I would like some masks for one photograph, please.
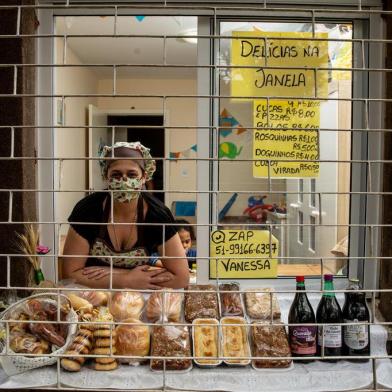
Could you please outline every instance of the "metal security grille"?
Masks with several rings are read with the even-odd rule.
[[[384,107],[390,103],[383,86],[390,71],[383,62],[391,40],[385,37],[382,18],[390,16],[379,1],[327,1],[193,2],[81,2],[68,0],[61,2],[42,1],[0,6],[0,12],[12,18],[14,28],[0,34],[0,41],[13,40],[34,48],[35,60],[8,61],[0,65],[1,73],[9,78],[0,95],[4,118],[14,102],[37,114],[32,124],[25,115],[9,122],[1,120],[1,131],[9,140],[8,152],[1,157],[1,162],[20,162],[20,173],[35,164],[36,184],[0,188],[8,210],[0,223],[8,232],[22,231],[21,225],[34,223],[40,227],[41,242],[51,248],[51,252],[40,256],[45,277],[56,283],[54,289],[15,283],[13,267],[21,253],[9,250],[0,255],[6,265],[2,289],[7,299],[18,290],[19,295],[53,292],[58,317],[46,324],[70,324],[61,319],[60,308],[64,294],[100,291],[112,294],[125,291],[113,283],[116,256],[109,256],[109,286],[94,290],[64,283],[61,269],[69,258],[92,258],[91,254],[64,254],[64,243],[69,224],[126,226],[113,220],[113,196],[111,200],[111,219],[107,222],[66,221],[75,203],[90,192],[107,192],[99,177],[99,147],[119,141],[128,141],[134,135],[150,134],[149,143],[161,133],[163,152],[153,157],[160,164],[162,187],[142,191],[164,196],[165,202],[178,217],[188,216],[174,211],[180,205],[198,206],[188,226],[195,228],[197,243],[197,272],[194,284],[215,283],[219,307],[222,294],[230,293],[219,285],[238,278],[221,274],[219,261],[254,260],[242,247],[234,254],[211,257],[210,234],[218,230],[262,230],[267,232],[265,259],[278,259],[277,279],[261,280],[258,276],[238,274],[241,297],[259,287],[273,287],[281,303],[283,325],[288,326],[287,311],[295,293],[294,275],[306,275],[308,295],[317,302],[323,292],[322,275],[334,274],[336,294],[341,302],[349,277],[361,280],[371,313],[369,325],[372,337],[369,363],[344,362],[344,366],[317,368],[313,375],[321,382],[305,386],[310,390],[392,391],[391,358],[385,350],[387,330],[392,325],[378,316],[379,294],[392,292],[392,288],[379,289],[379,264],[391,258],[381,254],[381,230],[389,226],[382,223],[381,206],[389,192],[383,192],[382,177],[390,163],[382,154],[384,135],[391,131],[384,125]],[[166,369],[169,360],[178,360],[178,356],[134,355],[131,360],[163,360],[163,372],[149,374],[145,366],[133,367],[123,365],[112,373],[91,370],[73,375],[62,370],[60,361],[66,353],[45,354],[13,353],[10,347],[10,329],[17,320],[3,316],[5,340],[1,358],[26,357],[56,358],[56,364],[0,381],[2,388],[156,390],[262,390],[275,387],[266,378],[275,378],[276,389],[299,389],[294,380],[305,376],[298,369],[311,373],[313,364],[303,365],[300,358],[291,371],[255,373],[246,368],[194,369],[181,375]],[[300,135],[312,129],[317,138],[315,155],[269,156],[253,156],[254,132],[268,130],[270,136],[282,134],[280,109],[296,111],[287,131]],[[317,45],[327,47],[324,64],[285,64],[294,45]],[[239,64],[234,55],[234,41],[259,40],[260,47],[251,49],[260,62]],[[293,168],[312,161],[320,175],[312,176],[276,176],[274,169],[280,164]],[[280,93],[289,84],[301,84],[287,76],[301,73],[314,83],[307,93]],[[109,357],[124,359],[113,348],[114,329],[119,325],[136,325],[135,321],[109,321],[100,319],[94,325],[109,326]],[[279,215],[261,208],[245,219],[242,211],[260,196],[266,196],[264,204],[287,209]],[[268,88],[267,74],[276,75],[274,92],[255,93],[255,88],[246,89],[246,76],[256,71],[258,88]],[[273,46],[282,47],[282,40],[288,49],[281,62],[274,61]],[[32,196],[37,212],[23,211],[23,219],[15,219]],[[270,291],[269,325],[280,326],[273,316],[273,296]],[[167,224],[136,223],[140,226],[159,226],[165,244]],[[36,155],[23,147],[34,135]],[[27,32],[26,26],[36,14],[37,30]],[[267,168],[263,175],[255,175],[257,161]],[[345,240],[345,252],[329,245],[332,237],[335,245]],[[97,358],[105,355],[91,352],[72,357]],[[250,354],[241,359],[278,359],[274,356],[260,357]],[[200,360],[192,350],[180,359]],[[163,124],[151,125],[152,117],[163,116]],[[163,246],[161,259],[175,259]],[[192,327],[183,317],[173,325]],[[92,321],[79,318],[74,324],[88,326]],[[319,120],[301,122],[307,112]],[[35,92],[25,86],[36,76]],[[126,289],[149,296],[153,290]],[[144,124],[134,124],[134,116],[144,117]],[[195,380],[212,377],[209,386]],[[228,360],[220,349],[215,359]],[[252,318],[246,318],[245,328],[252,328]],[[275,255],[273,244],[279,241],[279,253]],[[257,101],[262,110],[257,124]],[[42,320],[34,319],[28,323],[42,325]],[[145,256],[124,256],[141,261]],[[233,196],[237,205],[226,205]],[[314,359],[325,359],[324,350]],[[175,30],[165,22],[174,20]],[[224,332],[218,328],[218,343]],[[270,55],[259,55],[271,47]],[[186,293],[199,292],[190,286]],[[253,380],[248,384],[233,379]],[[120,118],[121,125],[109,122]],[[152,329],[156,323],[144,322]],[[332,359],[345,360],[340,354]]]

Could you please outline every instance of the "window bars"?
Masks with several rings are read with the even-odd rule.
[[[41,240],[53,250],[47,254],[29,254],[41,258],[45,276],[56,284],[48,303],[56,308],[56,316],[51,319],[14,320],[7,312],[3,314],[5,345],[1,358],[5,369],[10,358],[22,358],[16,367],[28,367],[28,357],[55,359],[55,364],[10,377],[2,386],[72,390],[79,388],[136,390],[143,389],[212,389],[201,378],[214,380],[217,390],[242,390],[279,389],[309,388],[308,379],[298,382],[299,372],[305,370],[320,381],[311,390],[357,389],[375,391],[392,390],[391,360],[385,349],[387,328],[392,324],[378,317],[377,305],[379,293],[392,293],[392,288],[378,288],[379,263],[391,260],[380,251],[381,230],[390,227],[381,219],[381,205],[390,194],[382,189],[382,175],[390,163],[382,154],[382,138],[391,131],[383,122],[384,106],[391,104],[383,88],[390,71],[383,59],[391,40],[382,31],[383,17],[390,17],[391,11],[383,10],[378,2],[354,1],[342,5],[338,2],[264,1],[252,4],[209,2],[80,3],[67,0],[62,3],[39,2],[35,4],[0,6],[0,12],[11,12],[15,22],[14,31],[2,33],[0,38],[28,40],[36,44],[36,63],[5,61],[0,67],[12,74],[8,90],[1,90],[0,99],[34,103],[38,115],[34,124],[21,121],[1,125],[2,132],[9,136],[9,152],[0,158],[4,162],[37,163],[37,186],[31,188],[12,186],[0,190],[8,199],[6,215],[0,223],[12,233],[32,219],[15,219],[15,209],[27,194],[35,195],[38,202],[38,218],[32,222],[40,226]],[[91,259],[91,254],[63,254],[64,230],[69,223],[89,226],[128,225],[113,221],[113,197],[110,222],[66,221],[75,203],[91,191],[108,193],[96,181],[99,145],[123,140],[125,127],[127,135],[137,130],[153,132],[163,128],[165,133],[165,155],[153,157],[164,165],[163,188],[140,192],[165,193],[165,204],[184,200],[197,202],[196,219],[188,224],[197,231],[197,284],[213,283],[216,291],[216,318],[220,320],[222,298],[231,292],[219,285],[238,280],[245,321],[236,332],[246,331],[246,339],[254,325],[244,302],[247,294],[270,287],[267,326],[288,326],[287,314],[295,292],[293,275],[307,275],[307,292],[314,307],[323,293],[322,275],[332,273],[336,278],[336,295],[341,303],[349,277],[358,277],[364,286],[371,314],[370,320],[361,324],[370,327],[372,349],[366,364],[345,361],[334,366],[323,362],[306,365],[300,357],[291,371],[257,373],[247,368],[194,369],[182,374],[167,370],[179,357],[150,351],[145,355],[131,355],[132,360],[162,361],[162,373],[151,373],[148,367],[119,366],[112,377],[85,367],[78,374],[68,373],[61,367],[61,359],[71,357],[61,350],[50,353],[13,353],[9,338],[16,323],[34,330],[34,325],[69,325],[69,333],[87,329],[110,340],[104,354],[97,351],[71,353],[76,365],[90,358],[124,358],[115,351],[115,330],[119,325],[140,326],[139,321],[115,320],[92,313],[94,320],[69,313],[67,321],[61,313],[67,300],[63,295],[99,291],[115,295],[125,292],[113,282],[116,256],[108,255],[109,277],[108,287],[96,289],[64,284],[59,267],[69,259],[80,257]],[[209,237],[217,231],[238,229],[267,232],[261,259],[277,260],[277,279],[260,280],[259,276],[223,275],[221,261],[252,262],[256,257],[238,246],[230,255],[213,255]],[[252,64],[240,63],[233,52],[236,42],[245,38],[249,44],[258,41],[260,51],[275,46],[289,51],[309,43],[326,48],[326,60],[322,65],[293,64],[285,60],[277,62],[271,52]],[[300,135],[315,131],[317,153],[311,158],[295,154],[285,160],[266,155],[257,159],[254,135],[259,130],[265,135],[282,135],[282,128]],[[248,76],[261,71],[276,75],[282,70],[293,75],[303,74],[314,83],[310,91],[294,94],[282,92],[292,81],[275,76],[276,91],[256,94],[245,89]],[[181,352],[181,360],[199,361],[191,344],[194,328],[182,313],[170,327],[166,318],[154,323],[141,316],[143,323],[151,329],[152,346],[167,327],[184,333],[187,351]],[[10,250],[0,255],[6,262],[4,292],[38,292],[48,302],[47,288],[12,284],[13,259],[21,253]],[[299,123],[279,116],[281,110],[287,110],[290,101],[299,118],[298,102],[319,105],[320,109],[308,113],[319,117],[317,122]],[[274,175],[274,166],[284,164],[294,167],[310,161],[317,164],[317,175],[280,177]],[[272,211],[261,208],[245,219],[243,212],[249,197],[265,196],[271,201]],[[161,113],[164,119],[163,126],[132,124],[132,113],[144,114]],[[18,144],[28,132],[36,133],[37,155],[18,154]],[[34,33],[25,33],[23,14],[34,9],[40,26]],[[332,238],[337,241],[347,237],[347,253],[333,254],[324,245]],[[209,358],[227,362],[221,343],[226,327],[219,321],[217,330],[218,354]],[[24,72],[29,69],[37,72],[37,84],[34,92],[24,90]],[[136,223],[139,227],[162,229],[162,244],[166,244],[166,230],[175,223]],[[109,115],[128,116],[130,123],[120,126],[100,121]],[[252,350],[238,360],[276,360],[276,356],[256,356]],[[226,217],[219,214],[234,193],[238,199]],[[186,303],[201,294],[198,287],[190,286],[185,293]],[[253,101],[265,106],[261,113],[264,125],[256,122]],[[273,317],[275,292],[279,301],[283,320]],[[164,260],[178,259],[163,246],[160,257]],[[262,162],[267,169],[264,175],[256,174],[256,162]],[[126,292],[142,292],[147,299],[153,290],[130,289]],[[166,301],[162,299],[161,314],[167,315]],[[331,323],[311,323],[310,326],[328,327]],[[84,112],[91,105],[98,109],[90,108],[88,123]],[[279,254],[272,253],[277,240],[279,244]],[[314,359],[326,359],[323,350]],[[286,207],[286,212],[277,213],[276,207]],[[357,325],[353,323],[333,323],[337,326]],[[238,146],[234,136],[244,137]],[[292,121],[291,126],[282,127],[284,121]],[[92,177],[93,188],[85,186]],[[291,359],[285,355],[278,355],[280,360]],[[164,25],[170,19],[176,27]],[[165,289],[164,299],[173,293]],[[108,53],[99,53],[100,44]],[[131,256],[138,261],[146,256]],[[189,23],[193,29],[191,35],[187,30]],[[346,360],[338,354],[334,359]],[[189,328],[190,336],[181,327]]]

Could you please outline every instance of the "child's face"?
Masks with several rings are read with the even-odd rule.
[[[183,229],[181,229],[180,231],[179,229],[179,234],[184,250],[188,251],[187,250],[192,247],[192,242],[191,237],[189,232]]]

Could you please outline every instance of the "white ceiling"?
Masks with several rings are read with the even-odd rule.
[[[118,16],[117,21],[117,34],[126,34],[143,35],[147,37],[125,37],[121,38],[107,37],[71,37],[67,38],[67,44],[83,63],[88,64],[163,64],[164,43],[162,38],[153,38],[147,36],[156,35],[185,35],[190,31],[197,35],[197,17],[160,17],[148,16],[139,21],[135,16]],[[102,17],[98,16],[84,17],[56,17],[56,34],[79,35],[111,35],[114,31],[114,17]],[[119,69],[117,74],[118,78],[125,77],[172,78],[194,78],[196,74],[196,68],[156,68],[140,67],[134,68],[128,67]],[[197,65],[197,45],[178,39],[167,39],[166,46],[166,64]],[[109,68],[95,68],[100,78],[110,77],[113,71]]]

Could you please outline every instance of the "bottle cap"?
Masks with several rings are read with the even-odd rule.
[[[296,282],[304,282],[305,279],[304,276],[296,276]]]
[[[324,276],[324,280],[327,281],[333,281],[333,275],[331,274],[325,274]]]
[[[361,288],[360,284],[359,279],[354,278],[350,278],[349,280],[349,284],[348,289],[353,290],[359,290]]]

